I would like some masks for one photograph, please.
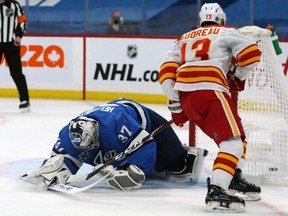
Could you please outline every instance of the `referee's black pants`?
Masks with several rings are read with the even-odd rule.
[[[2,58],[2,54],[4,53],[5,58],[8,65],[9,66],[10,74],[13,80],[16,85],[19,95],[20,101],[29,101],[29,97],[27,84],[25,76],[23,73],[22,69],[20,53],[20,46],[16,46],[15,47],[14,42],[10,42],[6,43],[0,43],[0,58]]]

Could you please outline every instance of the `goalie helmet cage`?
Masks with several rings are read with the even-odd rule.
[[[232,94],[232,98],[237,104],[237,108],[242,121],[247,138],[247,151],[245,164],[243,170],[246,178],[260,184],[284,185],[288,185],[288,83],[274,49],[271,38],[271,33],[269,30],[260,28],[256,26],[247,26],[239,29],[242,34],[254,40],[258,45],[262,53],[260,65],[252,71],[251,75],[246,81],[244,91]],[[218,148],[214,142],[208,137],[196,126],[190,120],[189,125],[189,145],[205,148],[209,151],[209,158],[214,160],[218,152]]]

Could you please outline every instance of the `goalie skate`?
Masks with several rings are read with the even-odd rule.
[[[213,212],[229,212],[233,213],[244,212],[245,210],[245,201],[242,199],[236,196],[231,195],[222,188],[218,186],[214,185],[210,185],[210,178],[208,178],[207,181],[208,190],[205,201],[207,207],[206,211]]]
[[[258,186],[249,182],[245,179],[243,178],[242,173],[240,169],[236,169],[235,172],[235,173],[229,187],[229,191],[234,195],[236,195],[240,197],[246,201],[257,201],[261,199],[260,195],[261,191],[261,188]]]

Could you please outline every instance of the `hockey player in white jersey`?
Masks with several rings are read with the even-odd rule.
[[[76,174],[80,167],[85,163],[96,167],[112,160],[115,156],[136,143],[141,142],[143,138],[160,126],[168,122],[162,116],[150,109],[134,101],[126,99],[118,99],[96,107],[92,110],[86,111],[70,121],[59,133],[58,139],[52,150],[51,157],[45,161],[41,167],[30,173],[22,175],[20,179],[36,184],[40,187],[45,189],[52,184],[65,184],[69,176]],[[140,187],[147,176],[158,174],[163,178],[163,173],[168,181],[197,181],[200,174],[204,159],[207,154],[206,150],[199,148],[191,148],[183,146],[171,126],[169,126],[146,143],[134,152],[123,159],[103,168],[99,173],[102,177],[107,173],[111,173],[106,179],[108,184],[114,189],[125,190],[133,190]]]
[[[200,22],[200,27],[183,34],[173,45],[171,49],[167,52],[166,58],[161,66],[158,80],[168,98],[168,107],[170,110],[175,124],[181,127],[189,119],[202,129],[204,133],[214,140],[219,148],[219,152],[214,162],[212,173],[211,182],[208,178],[208,192],[205,201],[209,211],[235,211],[240,212],[245,210],[245,202],[242,198],[234,196],[226,192],[228,189],[233,190],[250,195],[259,195],[261,188],[246,181],[242,176],[241,168],[246,155],[246,147],[245,134],[240,118],[237,113],[237,110],[231,99],[230,94],[231,87],[236,88],[238,90],[243,90],[245,80],[250,76],[250,72],[260,61],[261,53],[256,44],[248,38],[241,35],[236,28],[225,26],[226,16],[224,12],[218,3],[207,3],[202,6],[199,14]],[[227,76],[232,58],[235,58],[237,65],[236,71],[229,75],[229,81]],[[256,196],[255,200],[260,200],[259,196]]]

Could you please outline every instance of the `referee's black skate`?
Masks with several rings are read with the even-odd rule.
[[[207,211],[212,212],[244,212],[245,210],[245,201],[239,197],[231,195],[222,188],[218,186],[210,184],[210,178],[207,179],[207,183],[208,191],[206,197],[205,202],[207,206]]]
[[[237,193],[244,195],[243,197],[241,196],[245,201],[257,201],[261,199],[260,195],[261,191],[261,188],[252,183],[248,182],[247,180],[243,178],[242,173],[240,169],[236,169],[232,180],[231,181],[229,188],[229,191],[235,195]]]
[[[19,107],[19,108],[22,113],[26,113],[30,112],[30,102],[28,101],[21,101]]]

